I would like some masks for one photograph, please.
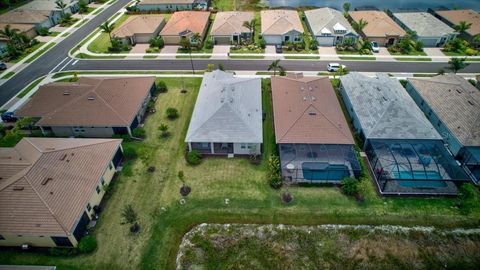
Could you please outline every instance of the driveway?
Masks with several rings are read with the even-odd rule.
[[[442,59],[434,58],[435,57],[441,56],[445,56],[441,50],[441,48],[424,48],[424,51],[427,55],[432,57],[432,61],[437,62],[443,62],[447,61],[446,59]]]
[[[146,49],[148,49],[149,48],[149,44],[135,44],[137,45],[133,46],[129,53],[134,54],[134,53],[137,54],[142,54],[146,53]]]
[[[265,59],[283,59],[283,55],[281,54],[277,54],[275,49],[275,45],[267,45],[265,49],[265,54],[271,54],[276,56],[266,56]]]
[[[380,47],[379,49],[379,53],[374,53],[375,56],[389,56],[387,57],[377,57],[376,61],[397,61],[392,57],[394,56],[391,56],[386,47]]]
[[[338,54],[337,53],[335,47],[336,46],[319,46],[318,48],[321,59],[322,60],[331,61],[335,61],[340,60],[338,56],[334,56]],[[323,55],[331,55],[329,56],[321,56]]]
[[[212,56],[211,59],[228,59],[228,55],[230,51],[230,45],[215,45],[212,52]]]
[[[160,54],[176,54],[178,50],[179,46],[177,45],[167,45],[161,50]],[[158,57],[164,59],[174,59],[177,57],[174,55],[168,55],[162,56],[162,55]]]

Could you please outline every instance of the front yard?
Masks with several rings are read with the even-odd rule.
[[[87,47],[89,51],[96,53],[110,53],[109,49],[108,49],[111,45],[109,34],[104,32],[100,30],[100,35],[90,43]],[[123,14],[118,20],[114,22],[114,26],[115,28],[122,24],[129,16],[130,15]],[[129,51],[124,51],[120,53],[124,53]]]
[[[286,206],[280,199],[281,191],[271,189],[265,178],[265,161],[258,165],[251,164],[248,159],[206,158],[197,166],[187,165],[184,158],[185,145],[184,139],[202,78],[160,78],[168,85],[168,92],[160,94],[155,105],[157,112],[148,117],[145,126],[147,136],[144,141],[124,142],[124,148],[137,148],[138,158],[128,163],[113,184],[110,197],[107,201],[94,234],[98,241],[98,248],[93,254],[70,257],[56,257],[43,253],[12,251],[0,251],[0,263],[5,264],[27,264],[56,265],[58,269],[174,269],[178,248],[184,234],[195,225],[202,223],[244,223],[313,225],[320,224],[370,224],[425,225],[447,228],[454,227],[478,227],[480,223],[480,204],[476,204],[469,214],[461,214],[456,205],[457,199],[439,198],[379,198],[370,179],[360,182],[361,192],[366,200],[360,204],[353,198],[343,195],[338,187],[290,187],[289,191],[294,195],[294,201]],[[264,157],[275,151],[272,116],[271,97],[268,80],[264,80],[263,108],[266,114],[264,125]],[[121,213],[123,206],[130,202],[138,213],[141,230],[139,234],[130,234],[127,225],[122,225]],[[179,170],[184,170],[186,184],[193,189],[182,205],[179,189],[182,185],[177,176]],[[168,107],[178,108],[180,117],[174,121],[166,120],[165,111]],[[158,127],[163,123],[167,124],[171,133],[169,138],[160,138]],[[154,173],[146,171],[151,166],[155,167]],[[180,92],[185,82],[186,93]]]

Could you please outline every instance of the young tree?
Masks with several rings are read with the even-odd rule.
[[[62,17],[65,15],[64,9],[66,8],[67,4],[62,0],[56,0],[55,3],[57,8],[60,9],[60,10]]]
[[[190,51],[191,47],[191,44],[190,39],[186,38],[187,37],[182,37],[180,41],[180,46],[185,50]]]
[[[160,123],[159,129],[161,132],[161,137],[166,138],[164,137],[168,137],[169,134],[168,129],[168,125],[164,124],[163,122],[161,125]]]
[[[182,183],[182,187],[180,189],[180,194],[184,197],[188,195],[191,191],[191,189],[190,187],[186,185],[184,177],[184,172],[181,170],[180,170],[177,175],[177,176]]]
[[[345,2],[343,5],[344,15],[346,18],[349,16],[348,12],[350,11],[351,5],[349,2]]]
[[[454,29],[461,34],[464,34],[467,30],[471,28],[472,24],[473,23],[469,23],[465,21],[460,21],[459,24],[454,26]]]
[[[274,76],[276,76],[276,72],[279,71],[283,71],[281,70],[285,71],[284,67],[280,65],[280,60],[278,59],[276,60],[274,60],[268,67],[268,71],[269,71],[273,70],[274,72]]]
[[[448,62],[449,64],[449,69],[453,71],[452,72],[456,73],[460,70],[466,68],[469,64],[470,63],[465,63],[466,59],[467,58],[453,58]]]
[[[79,13],[83,13],[82,14],[87,12],[88,10],[88,5],[84,0],[80,0],[78,3],[79,3]]]
[[[363,18],[358,21],[359,22],[354,21],[352,22],[352,26],[357,33],[358,33],[362,32],[364,28],[368,25],[368,24],[367,20],[366,22]]]
[[[138,217],[136,212],[134,210],[132,205],[130,204],[125,204],[122,213],[123,220],[124,218],[125,223],[132,224],[133,224],[137,221]]]
[[[243,26],[247,28],[248,30],[249,28],[250,36],[250,42],[254,41],[253,40],[253,34],[255,27],[256,21],[257,20],[253,19],[250,21],[245,21],[243,22]]]
[[[114,28],[114,24],[112,23],[108,23],[110,22],[106,21],[101,25],[99,27],[103,32],[108,33],[110,40],[111,42],[112,40],[111,32],[112,32]]]

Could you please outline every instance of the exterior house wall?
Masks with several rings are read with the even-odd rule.
[[[173,11],[188,10],[192,10],[194,5],[190,4],[145,4],[139,3],[137,6],[139,10],[144,11],[154,11],[158,10],[159,11]]]
[[[302,38],[302,33],[296,31],[292,31],[282,35],[263,35],[264,41],[265,39],[266,44],[276,45],[278,44],[279,45],[287,41],[293,42],[297,42],[295,40],[295,38]]]
[[[89,211],[86,207],[85,211],[88,215],[90,219],[92,219],[94,212],[93,207],[100,204],[101,201],[105,193],[105,191],[103,187],[103,185],[108,186],[110,183],[116,171],[115,166],[114,167],[112,160],[107,167],[102,177],[98,180],[98,184],[97,187],[99,188],[100,192],[93,190],[93,193],[88,203],[91,207]],[[102,178],[103,179],[103,183],[105,184],[102,184]]]
[[[442,137],[444,142],[455,157],[458,155],[463,146],[457,139],[450,131],[447,127],[430,107],[423,99],[411,84],[408,82],[406,87],[407,91],[415,102],[438,132]]]
[[[242,155],[261,154],[261,144],[259,143],[234,143],[234,154]]]
[[[67,137],[72,136],[95,137],[106,137],[104,138],[112,137],[114,134],[112,127],[87,127],[77,128],[69,126],[52,126],[52,131],[56,136]],[[46,127],[41,127],[44,128]]]
[[[162,36],[163,39],[165,44],[171,44],[169,45],[175,44],[179,44],[180,42],[180,36]]]
[[[19,247],[24,244],[28,244],[29,246],[48,247],[54,247],[56,246],[52,239],[48,236],[30,236],[24,235],[20,236],[16,234],[1,234],[0,232],[0,235],[4,238],[6,238],[4,240],[0,240],[0,246],[15,246]]]

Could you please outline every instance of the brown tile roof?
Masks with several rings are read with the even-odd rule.
[[[403,36],[407,33],[397,24],[383,11],[368,10],[366,11],[353,11],[349,12],[349,13],[353,20],[357,22],[361,19],[368,22],[368,23],[363,30],[363,33],[368,37],[375,37],[398,36]]]
[[[422,97],[429,106],[460,142],[465,146],[480,146],[480,91],[473,86],[465,79],[455,74],[446,74],[433,77],[429,79],[413,78],[408,80]]]
[[[76,83],[62,82],[51,83],[42,86],[29,101],[14,113],[19,116],[28,116],[41,118],[36,124],[40,126],[126,126],[130,125],[140,108],[151,87],[155,81],[155,77],[131,77],[129,78],[80,78]]]
[[[333,88],[328,77],[320,78],[304,77],[300,74],[290,74],[286,77],[272,77],[272,93],[276,142],[281,143],[330,144],[354,144],[354,141]]]
[[[228,35],[244,33],[249,33],[250,31],[249,29],[243,26],[243,23],[247,21],[250,22],[254,17],[254,12],[247,12],[231,11],[229,12],[218,12],[215,17],[215,20],[212,26],[211,35]]]
[[[131,16],[123,23],[112,31],[112,35],[118,37],[122,38],[126,37],[130,37],[136,34],[153,34],[157,29],[163,25],[165,20],[162,15],[139,15],[137,16]]]
[[[464,22],[472,23],[471,27],[466,32],[472,36],[474,36],[478,34],[480,34],[480,14],[476,12],[473,10],[446,10],[444,11],[435,11],[438,15],[442,17],[454,25],[458,25],[461,21],[466,21]]]
[[[170,18],[165,26],[159,35],[175,36],[185,32],[197,33],[202,34],[208,25],[209,21],[210,12],[200,11],[176,11]]]
[[[0,15],[0,23],[14,24],[36,24],[41,23],[48,20],[48,18],[52,11],[40,10],[27,10],[15,9]]]
[[[296,10],[262,10],[261,13],[261,29],[262,35],[280,35],[285,34],[291,31],[296,31],[302,33],[304,30],[298,14]]]
[[[0,206],[0,233],[8,233],[26,235],[69,235],[73,230],[77,220],[81,215],[105,171],[120,145],[121,140],[115,139],[84,139],[62,138],[24,138],[13,148],[0,148]]]

